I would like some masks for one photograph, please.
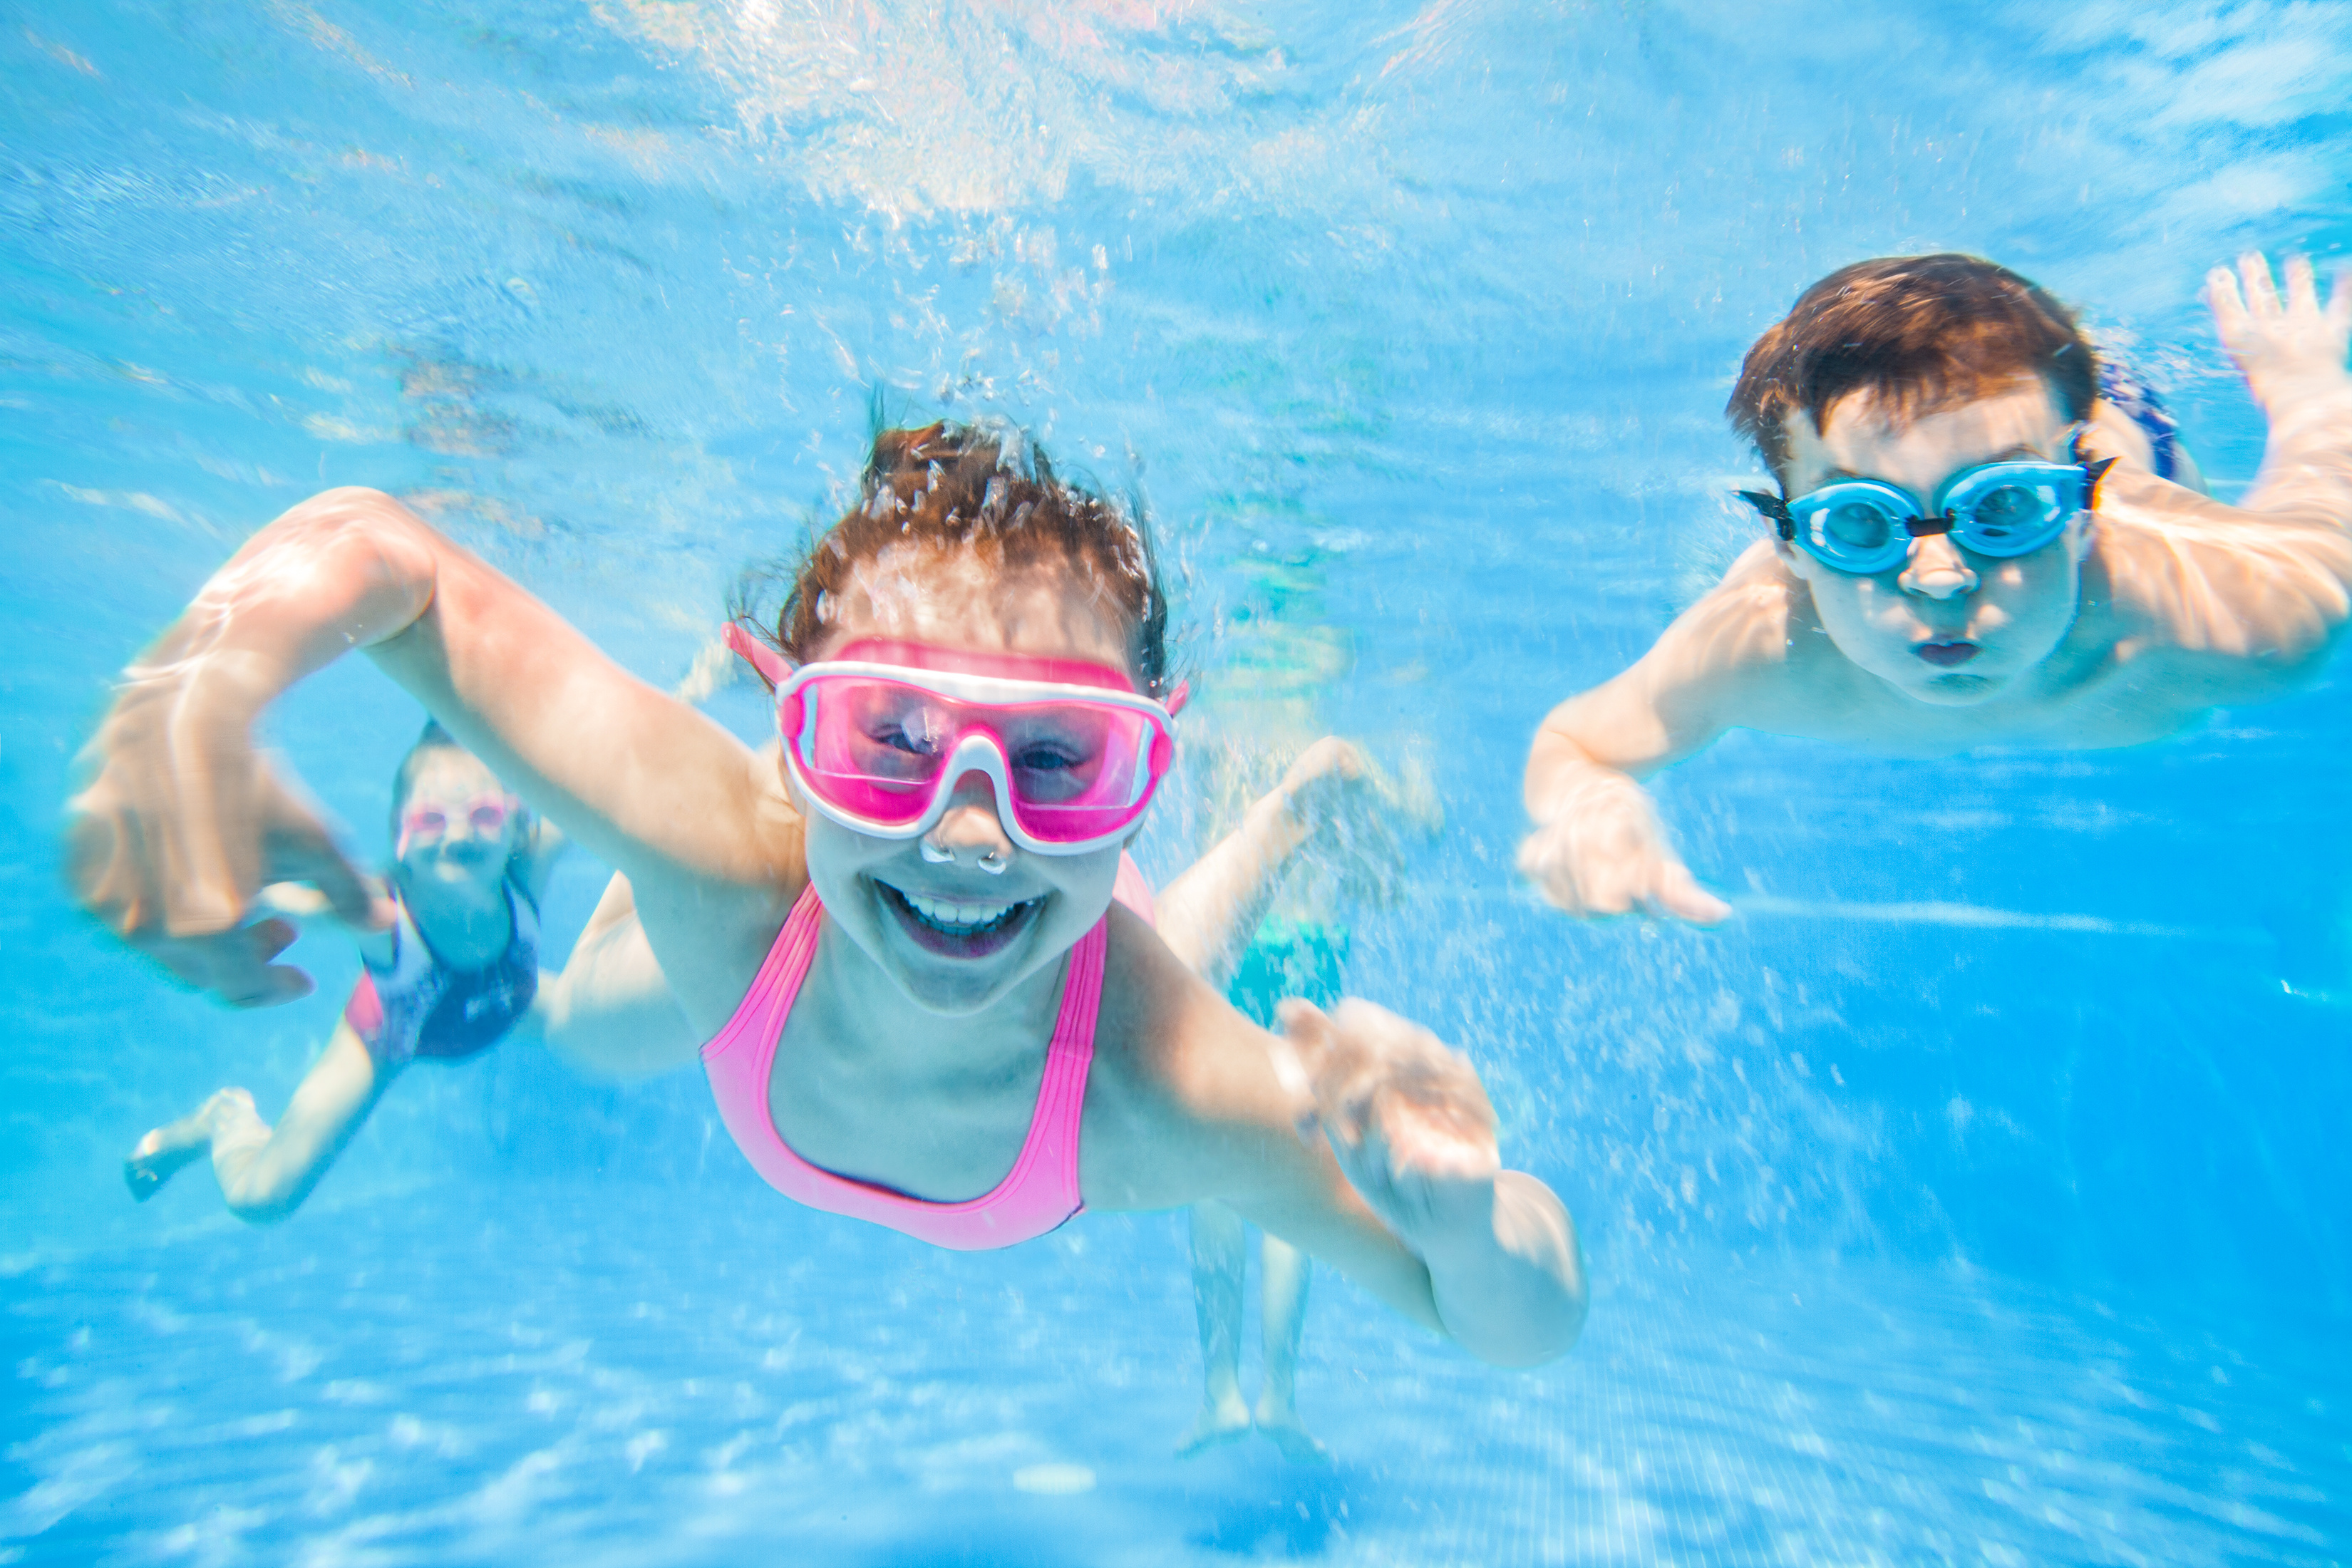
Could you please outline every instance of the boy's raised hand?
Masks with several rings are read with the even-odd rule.
[[[1429,1031],[1372,1004],[1349,997],[1327,1015],[1304,1000],[1285,1001],[1279,1010],[1285,1047],[1295,1054],[1312,1103],[1302,1107],[1302,1126],[1320,1124],[1350,1184],[1389,1227],[1416,1248],[1468,1233],[1491,1233],[1495,1179],[1501,1169],[1494,1111],[1473,1066]]]
[[[1587,765],[1558,802],[1549,818],[1523,841],[1517,856],[1518,868],[1553,904],[1574,915],[1602,916],[1635,913],[1668,917],[1699,924],[1716,924],[1731,915],[1731,907],[1703,889],[1669,846],[1648,795],[1633,779],[1612,769]]]
[[[2339,277],[2326,308],[2319,301],[2313,266],[2308,257],[2289,257],[2284,265],[2286,296],[2282,301],[2265,258],[2251,251],[2240,258],[2237,276],[2227,268],[2216,268],[2208,274],[2206,298],[2214,316],[2218,336],[2248,382],[2250,390],[2267,413],[2275,413],[2283,403],[2352,387],[2352,374],[2345,367],[2348,342],[2352,342],[2352,282]]]

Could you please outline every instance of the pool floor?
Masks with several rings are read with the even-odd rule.
[[[1171,1457],[1199,1387],[1180,1224],[1173,1216],[1087,1219],[1014,1255],[951,1258],[734,1191],[695,1198],[613,1184],[320,1201],[284,1228],[257,1232],[205,1214],[203,1172],[158,1202],[152,1244],[8,1263],[0,1283],[8,1365],[0,1562],[34,1563],[1191,1564],[1266,1559],[1345,1563],[2329,1563],[2352,1555],[2352,1392],[2339,1332],[2151,1314],[1955,1272],[1665,1255],[1601,1279],[1587,1338],[1567,1363],[1529,1375],[1487,1372],[1405,1328],[1324,1276],[1310,1310],[1299,1405],[1335,1455],[1328,1467],[1293,1465],[1256,1437],[1186,1461]]]

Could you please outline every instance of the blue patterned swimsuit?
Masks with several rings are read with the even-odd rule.
[[[504,883],[510,912],[511,936],[505,951],[489,964],[474,971],[452,970],[432,952],[398,895],[391,963],[382,968],[369,961],[343,1015],[380,1066],[403,1067],[415,1058],[459,1059],[492,1046],[528,1014],[538,986],[538,911],[530,896],[509,879]]]

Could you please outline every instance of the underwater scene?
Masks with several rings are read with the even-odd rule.
[[[36,0],[0,6],[0,964],[8,1028],[0,1206],[0,1564],[701,1565],[2335,1564],[2352,1559],[2352,701],[2337,648],[2352,574],[2352,10],[2316,0]]]

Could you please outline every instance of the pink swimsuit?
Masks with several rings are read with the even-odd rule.
[[[1079,1139],[1102,981],[1108,916],[1070,950],[1060,1007],[1028,1135],[1009,1173],[989,1194],[963,1202],[937,1203],[913,1198],[890,1188],[841,1176],[802,1160],[782,1142],[769,1110],[773,1058],[790,1011],[814,956],[823,924],[823,906],[813,885],[801,894],[743,1001],[725,1026],[700,1053],[719,1112],[734,1141],[770,1185],[803,1205],[881,1225],[936,1246],[959,1250],[997,1249],[1034,1238],[1059,1226],[1083,1208],[1078,1173]],[[1122,855],[1115,897],[1149,921],[1152,913],[1150,890],[1130,859]]]

